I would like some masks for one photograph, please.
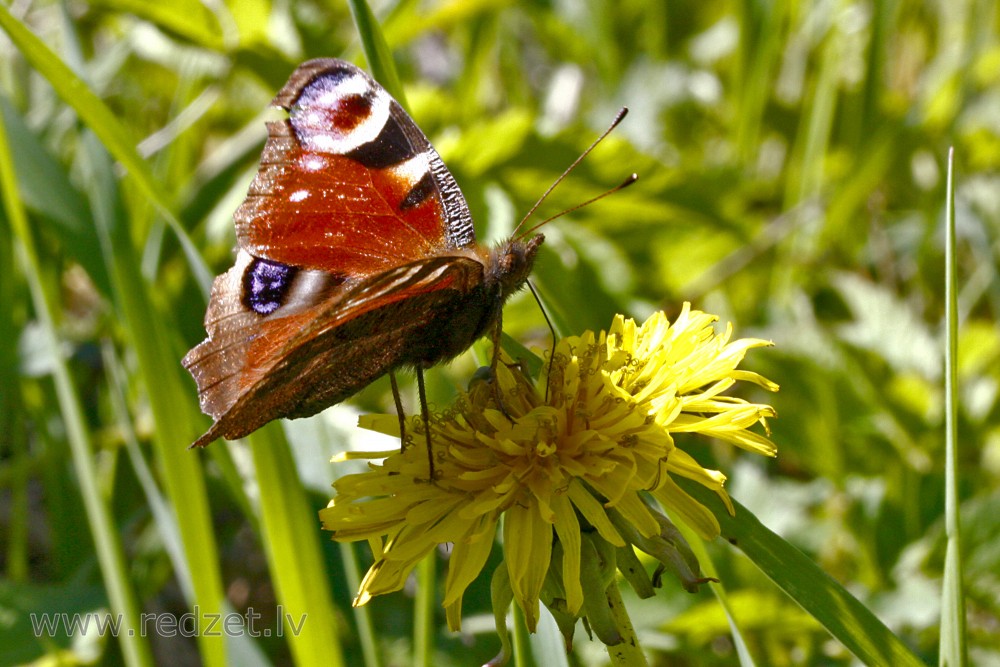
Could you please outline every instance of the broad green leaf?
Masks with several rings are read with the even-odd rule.
[[[744,507],[734,500],[736,516],[730,516],[717,495],[701,486],[679,478],[678,483],[694,498],[713,511],[720,524],[723,538],[742,551],[765,574],[861,661],[870,665],[918,666],[923,664],[896,635],[891,632],[868,608],[820,568],[815,561],[765,527]]]

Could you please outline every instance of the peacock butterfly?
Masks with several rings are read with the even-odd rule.
[[[234,266],[214,280],[205,320],[208,338],[188,352],[182,362],[197,382],[201,407],[215,422],[192,446],[204,446],[219,438],[239,439],[275,419],[307,417],[346,399],[381,376],[406,366],[419,370],[456,357],[489,330],[498,338],[504,302],[526,282],[543,236],[515,237],[489,248],[477,243],[468,206],[452,175],[418,126],[383,88],[358,67],[337,59],[316,59],[300,65],[272,103],[289,111],[286,119],[270,123],[259,170],[234,218],[239,246]]]

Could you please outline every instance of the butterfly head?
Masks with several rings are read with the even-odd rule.
[[[532,270],[534,261],[539,248],[544,240],[544,236],[539,233],[527,239],[515,237],[504,242],[491,251],[491,260],[488,264],[486,281],[499,286],[501,298],[505,299],[523,287]]]

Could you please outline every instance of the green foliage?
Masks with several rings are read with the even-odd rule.
[[[996,507],[1000,501],[1000,261],[1000,16],[994,2],[650,3],[637,0],[550,3],[480,0],[377,6],[387,52],[373,23],[363,28],[365,52],[393,59],[411,111],[463,186],[482,239],[500,239],[624,104],[631,109],[627,120],[541,205],[536,221],[573,206],[638,173],[638,184],[548,225],[534,280],[561,333],[608,327],[616,311],[642,318],[656,307],[675,314],[684,300],[734,323],[738,335],[770,338],[776,346],[749,356],[748,365],[782,385],[780,394],[745,398],[774,403],[777,460],[763,463],[723,447],[690,446],[701,463],[727,472],[729,491],[754,514],[705,550],[729,598],[723,610],[707,590],[691,596],[668,580],[653,599],[625,599],[651,664],[727,665],[748,654],[760,665],[850,665],[852,650],[864,661],[937,659],[946,552],[945,471],[945,153],[956,148],[958,325],[956,498],[963,512],[968,654],[973,664],[999,661],[1000,591]],[[366,62],[354,20],[364,3],[238,1],[165,3],[108,0],[88,3],[20,3],[0,10],[1,183],[5,183],[0,235],[0,541],[4,550],[0,613],[0,665],[51,656],[132,664],[181,656],[207,663],[410,663],[417,644],[427,664],[482,664],[498,651],[486,575],[465,596],[466,637],[446,635],[440,605],[423,599],[413,640],[412,591],[381,598],[354,612],[355,551],[364,569],[369,553],[327,545],[315,516],[344,466],[325,465],[331,454],[356,446],[385,447],[353,427],[358,410],[392,410],[387,381],[311,420],[268,429],[247,445],[218,442],[202,453],[185,449],[207,424],[179,358],[200,339],[209,277],[231,265],[232,218],[259,160],[266,105],[299,61],[324,55]],[[26,619],[32,611],[185,614],[196,605],[201,614],[258,611],[267,637],[69,640],[35,638]],[[507,306],[504,328],[514,339],[536,349],[548,345],[549,331],[527,293]],[[478,363],[471,353],[428,375],[432,401],[440,404],[469,379]],[[598,664],[600,652],[578,631],[571,664]],[[554,655],[514,632],[516,654]],[[299,613],[308,613],[301,638],[289,639]],[[828,594],[817,608],[800,587]]]

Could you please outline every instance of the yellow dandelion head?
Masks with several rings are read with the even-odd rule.
[[[502,518],[505,584],[533,630],[540,598],[572,619],[585,612],[593,583],[580,572],[596,558],[606,567],[607,554],[638,546],[671,567],[688,587],[701,581],[696,567],[677,566],[692,559],[677,557],[677,536],[665,533],[666,518],[647,499],[652,496],[706,539],[719,535],[716,516],[676,485],[674,474],[691,479],[715,491],[732,511],[721,472],[704,468],[675,442],[676,433],[700,433],[772,457],[776,450],[766,435],[766,418],[775,415],[771,407],[722,394],[741,379],[775,391],[777,386],[757,374],[736,369],[748,349],[770,344],[756,339],[731,340],[732,327],[717,335],[713,316],[685,307],[673,324],[660,312],[640,324],[618,315],[609,330],[565,338],[557,343],[537,385],[506,354],[501,354],[493,382],[476,382],[452,406],[425,425],[413,416],[406,423],[413,443],[360,474],[344,476],[335,483],[336,496],[320,515],[337,540],[367,539],[374,544],[376,562],[364,580],[357,604],[377,594],[399,589],[416,563],[439,543],[453,544],[444,601],[451,627],[459,626],[462,594],[486,562]],[[396,415],[363,416],[362,426],[399,435]],[[424,428],[430,429],[435,475],[429,480]],[[765,427],[764,435],[748,430],[758,422]]]

